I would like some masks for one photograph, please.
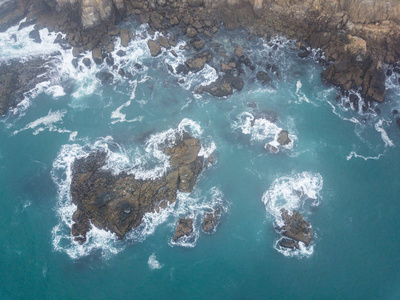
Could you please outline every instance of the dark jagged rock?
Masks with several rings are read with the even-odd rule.
[[[148,40],[148,45],[151,55],[154,57],[160,54],[161,53],[161,49],[160,45],[159,45],[153,40]]]
[[[134,175],[123,173],[114,176],[111,171],[102,169],[107,159],[107,154],[101,151],[90,154],[87,158],[78,159],[73,163],[71,189],[72,201],[77,207],[77,211],[74,215],[74,224],[72,228],[72,233],[78,242],[85,242],[86,234],[89,229],[88,221],[98,228],[111,231],[116,234],[119,239],[123,238],[128,231],[139,226],[145,213],[157,211],[176,201],[177,191],[186,192],[191,192],[203,165],[203,158],[198,156],[201,146],[199,140],[186,135],[177,140],[174,146],[164,149],[165,154],[169,155],[171,168],[161,177],[154,180],[148,180],[136,179]],[[183,234],[188,231],[183,230]]]
[[[18,103],[23,100],[23,94],[34,88],[39,83],[47,80],[50,78],[46,74],[48,67],[49,61],[42,58],[34,58],[23,63],[13,60],[7,63],[0,63],[0,115],[4,115],[8,110],[9,108],[17,106]]]
[[[280,233],[285,236],[298,242],[303,242],[308,247],[311,242],[313,233],[311,224],[303,220],[303,216],[295,211],[290,215],[286,209],[281,209],[282,217],[285,225],[280,228]]]
[[[284,145],[288,145],[291,141],[289,137],[288,131],[284,130],[281,130],[279,134],[278,133],[278,138],[277,140],[279,144],[283,146]]]
[[[192,58],[185,61],[185,65],[189,70],[190,71],[195,73],[198,72],[203,69],[205,64],[211,61],[212,55],[211,51],[206,50],[199,53]]]
[[[182,218],[178,220],[178,222],[174,236],[173,240],[175,242],[184,237],[190,237],[193,233],[194,229],[193,228],[193,219],[189,218]]]

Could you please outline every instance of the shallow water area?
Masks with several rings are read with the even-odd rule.
[[[330,85],[323,84],[319,76],[322,70],[313,56],[302,60],[293,49],[294,42],[279,37],[266,41],[255,37],[250,41],[246,31],[218,31],[213,46],[206,44],[214,53],[213,59],[201,72],[185,76],[173,74],[166,64],[174,68],[195,53],[193,49],[188,52],[179,48],[186,41],[177,34],[176,58],[166,50],[152,59],[146,41],[159,35],[149,36],[146,26],[126,22],[136,34],[123,57],[115,54],[122,49],[118,40],[114,52],[115,64],[131,74],[130,78],[122,76],[105,63],[87,68],[81,60],[92,57],[89,52],[79,58],[77,69],[72,64],[72,50],[54,46],[58,53],[51,82],[26,96],[26,103],[0,118],[0,197],[2,201],[0,237],[3,249],[0,253],[0,273],[0,295],[2,299],[33,298],[121,298],[130,295],[140,298],[305,298],[398,298],[400,261],[397,252],[400,242],[393,235],[393,228],[399,227],[398,181],[400,133],[393,110],[400,107],[400,87],[395,74],[388,78],[388,94],[386,103],[379,105],[380,113],[373,109],[356,112],[346,104],[349,100]],[[159,213],[148,213],[139,227],[131,231],[123,241],[118,241],[113,234],[94,228],[83,246],[74,242],[70,234],[71,218],[75,209],[70,196],[71,163],[97,149],[108,151],[107,165],[115,174],[124,171],[144,179],[159,177],[168,169],[169,161],[160,149],[183,130],[199,138],[202,145],[201,154],[207,157],[212,153],[215,161],[203,170],[191,194],[179,193],[175,203]],[[216,98],[208,94],[194,94],[196,86],[214,81],[219,74],[211,66],[218,66],[223,57],[215,54],[222,51],[232,55],[236,45],[241,45],[257,69],[253,71],[244,66],[244,89],[227,98]],[[274,227],[281,222],[279,212],[282,207],[299,211],[312,226],[315,234],[312,244],[298,252],[282,251],[276,244],[280,237]],[[12,46],[0,50],[0,61],[17,58],[26,59],[31,53],[20,52],[27,48],[5,43],[6,36],[16,35],[17,41],[30,45],[25,32],[13,28],[0,35],[0,43]],[[190,215],[196,220],[193,238],[179,244],[172,241],[178,219]],[[221,220],[213,234],[203,233],[201,219],[216,206],[222,209]],[[272,86],[265,86],[256,80],[256,72],[265,70],[266,62],[277,65],[279,76],[266,70],[272,79]],[[276,143],[280,130],[287,130],[292,142],[284,147]],[[42,43],[31,47],[48,47],[56,36],[41,30]],[[102,71],[111,72],[113,80],[105,84],[95,75]],[[274,153],[265,149],[267,143],[276,144],[280,152]],[[299,198],[292,190],[301,191],[305,197]]]

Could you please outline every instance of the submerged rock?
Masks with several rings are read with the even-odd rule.
[[[107,154],[101,151],[93,153],[85,158],[78,159],[73,163],[71,189],[72,201],[78,208],[74,215],[74,224],[71,231],[77,241],[81,243],[86,240],[86,235],[89,229],[88,221],[98,228],[111,231],[120,239],[124,238],[125,234],[133,228],[139,226],[145,213],[157,211],[176,201],[177,191],[186,192],[191,192],[203,165],[203,158],[198,156],[201,146],[199,139],[185,135],[177,140],[174,146],[163,151],[169,156],[171,168],[162,176],[153,180],[136,179],[134,175],[127,174],[123,172],[114,176],[110,170],[102,169],[106,162]]]
[[[193,219],[189,218],[182,218],[178,220],[178,222],[173,240],[175,242],[182,238],[183,237],[188,237],[192,235],[194,230],[193,225]]]
[[[259,71],[256,75],[257,80],[258,80],[263,84],[269,84],[273,81],[272,80],[268,74],[262,71]]]
[[[280,233],[285,236],[298,242],[303,242],[307,246],[309,246],[311,242],[313,233],[311,224],[304,220],[302,215],[295,211],[291,216],[285,208],[281,210],[283,220],[285,225],[280,228]]]

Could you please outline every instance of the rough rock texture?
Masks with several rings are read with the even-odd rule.
[[[114,176],[110,170],[101,169],[105,164],[107,157],[105,152],[97,152],[90,154],[87,158],[77,159],[74,163],[72,169],[72,181],[71,186],[72,202],[78,206],[73,218],[74,224],[71,231],[77,241],[82,242],[86,241],[86,233],[90,229],[89,220],[96,227],[113,232],[121,239],[133,228],[139,226],[145,213],[157,211],[176,201],[176,195],[178,190],[182,192],[191,192],[203,165],[203,158],[198,156],[201,146],[199,140],[185,135],[183,138],[179,139],[173,147],[163,150],[170,158],[171,167],[165,175],[155,180],[144,180],[136,179],[135,176],[124,173]]]
[[[206,86],[201,86],[196,89],[196,93],[201,93],[206,92],[214,96],[219,97],[224,97],[228,96],[232,94],[234,88],[239,91],[243,88],[244,84],[244,82],[242,78],[238,76],[234,76],[230,74],[226,74],[222,76],[221,76],[215,81]]]
[[[6,62],[0,64],[0,115],[5,114],[9,108],[14,107],[21,101],[23,100],[23,94],[34,88],[39,83],[48,80],[48,77],[45,75],[48,69],[47,65],[50,61],[40,58],[35,58],[22,63],[15,60],[5,63]]]
[[[279,241],[279,245],[282,247],[292,249],[299,249],[299,244],[295,240],[284,238],[283,238]]]
[[[311,224],[307,222],[303,219],[302,215],[294,211],[291,216],[286,209],[281,209],[282,217],[284,221],[285,225],[280,228],[280,233],[285,236],[298,242],[303,242],[307,247],[311,243],[312,237],[312,228]]]
[[[193,228],[193,219],[189,218],[182,218],[178,220],[178,222],[174,236],[173,240],[174,242],[177,241],[183,237],[190,237],[193,233],[194,229]]]

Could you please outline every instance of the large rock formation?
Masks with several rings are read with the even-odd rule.
[[[177,140],[174,146],[163,151],[170,156],[170,169],[165,175],[154,180],[146,180],[136,179],[134,175],[124,173],[114,176],[111,171],[102,168],[105,164],[107,157],[106,152],[95,152],[84,158],[75,160],[72,169],[72,179],[71,188],[72,202],[77,205],[77,209],[73,216],[74,223],[71,231],[77,241],[82,242],[86,241],[86,235],[90,228],[90,222],[95,226],[101,229],[108,230],[116,234],[119,239],[123,238],[128,231],[140,225],[145,213],[157,211],[176,201],[177,191],[186,192],[191,192],[203,165],[203,158],[198,156],[201,146],[198,139],[185,136]]]
[[[184,237],[190,237],[193,233],[194,229],[193,228],[193,219],[189,218],[182,218],[178,220],[178,222],[174,236],[173,241],[175,242],[179,240]]]

